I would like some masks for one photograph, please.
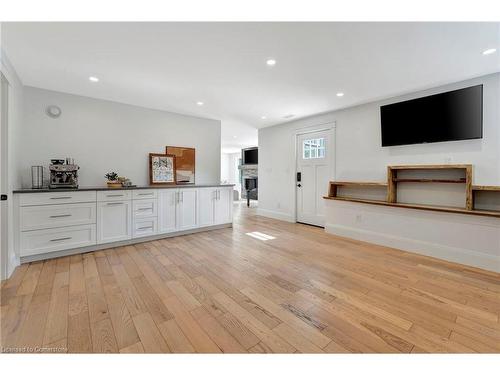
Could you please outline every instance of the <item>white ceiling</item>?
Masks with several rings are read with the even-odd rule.
[[[294,119],[480,75],[500,71],[500,23],[201,23],[107,23],[2,23],[2,45],[25,85],[221,120],[223,148],[228,151],[257,143],[257,129],[291,120],[283,117],[292,113]],[[489,48],[499,48],[497,53],[483,57],[482,51]],[[269,57],[277,60],[276,66],[268,67],[265,62]],[[87,78],[92,75],[99,77],[101,82],[91,83]],[[346,94],[340,98],[335,95],[340,91]],[[204,106],[197,106],[196,101],[204,101]]]

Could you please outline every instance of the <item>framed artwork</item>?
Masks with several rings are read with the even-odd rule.
[[[166,154],[175,155],[176,159],[176,184],[195,184],[195,148],[183,147],[170,146],[166,146]]]
[[[150,184],[176,184],[176,176],[175,172],[176,168],[176,159],[175,155],[167,154],[149,153],[149,170]]]

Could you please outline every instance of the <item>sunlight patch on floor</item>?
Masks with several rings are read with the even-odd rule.
[[[275,239],[275,237],[259,232],[249,232],[245,234],[247,235],[257,239],[264,241]]]

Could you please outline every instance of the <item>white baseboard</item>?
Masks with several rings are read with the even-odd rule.
[[[280,220],[294,223],[295,219],[292,215],[270,210],[259,208],[257,210],[257,214],[261,216],[269,217],[270,218]]]
[[[9,260],[8,262],[6,279],[10,278],[16,267],[18,267],[20,264],[20,260],[18,256],[12,255]]]
[[[373,243],[375,244],[403,250],[415,253],[471,266],[491,271],[500,273],[500,257],[488,254],[481,253],[473,250],[447,246],[439,244],[375,232],[362,229],[332,224],[326,224],[325,229],[327,233]]]

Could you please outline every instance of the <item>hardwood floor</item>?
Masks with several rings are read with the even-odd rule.
[[[156,353],[238,353],[242,352],[259,353],[351,353],[500,352],[500,275],[409,253],[325,234],[322,229],[255,216],[254,210],[239,206],[235,214],[234,228],[195,234],[21,265],[1,287],[1,329],[2,351]],[[264,241],[245,234],[254,230],[276,238]]]

